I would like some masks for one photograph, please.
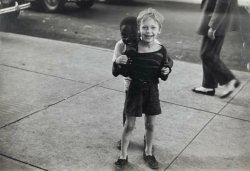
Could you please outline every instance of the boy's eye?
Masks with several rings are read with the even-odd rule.
[[[120,37],[125,38],[133,38],[137,36],[138,35],[132,34],[128,34],[130,35],[123,35]]]
[[[123,35],[120,37],[124,38],[128,38],[128,36]]]

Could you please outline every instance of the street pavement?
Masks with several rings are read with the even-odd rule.
[[[121,136],[122,128],[122,113],[124,101],[123,82],[123,77],[113,77],[111,73],[112,50],[58,41],[0,32],[0,138],[0,171],[37,171],[41,170],[60,171],[110,171],[117,170],[113,165],[120,153],[115,146]],[[202,65],[183,62],[175,60],[173,70],[167,82],[160,81],[160,98],[163,113],[158,117],[157,122],[154,152],[160,163],[160,170],[174,171],[179,170],[195,171],[200,170],[208,171],[221,170],[230,170],[245,171],[250,170],[250,78],[249,72],[232,71],[241,82],[241,86],[229,97],[225,99],[220,99],[221,89],[219,88],[214,97],[195,94],[190,89],[201,84],[202,76]],[[138,118],[129,149],[129,166],[124,170],[139,171],[151,171],[145,164],[142,157],[143,149],[144,122],[143,118]]]

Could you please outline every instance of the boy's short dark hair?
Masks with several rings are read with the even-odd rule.
[[[127,16],[129,17],[125,17],[120,23],[120,30],[122,26],[125,25],[132,25],[136,27],[137,27],[137,18],[134,16]]]

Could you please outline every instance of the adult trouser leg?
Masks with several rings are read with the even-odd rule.
[[[220,54],[224,40],[225,36],[218,36],[213,40],[211,40],[208,36],[204,36],[203,39],[201,49],[201,56],[203,67],[203,79],[202,86],[206,88],[215,88],[219,85],[217,84],[224,85],[236,77],[232,74],[232,73],[220,59]]]

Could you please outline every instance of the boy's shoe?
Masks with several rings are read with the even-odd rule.
[[[121,150],[121,141],[120,139],[117,143],[117,149],[120,150]]]
[[[126,159],[122,159],[118,158],[118,159],[115,163],[116,166],[120,168],[124,168],[128,163],[128,157],[127,155]]]
[[[151,169],[158,169],[159,168],[159,164],[154,155],[148,155],[148,157],[145,153],[145,152],[144,150],[143,157],[144,161],[146,162]]]

